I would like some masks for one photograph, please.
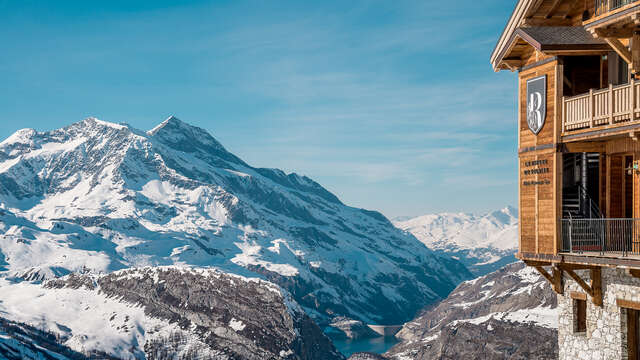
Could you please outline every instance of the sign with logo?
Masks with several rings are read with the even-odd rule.
[[[547,82],[547,78],[546,75],[534,78],[527,81],[527,121],[529,129],[536,135],[540,132],[544,125],[546,118],[546,104]]]

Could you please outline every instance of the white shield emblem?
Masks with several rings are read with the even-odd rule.
[[[529,129],[536,135],[541,131],[545,123],[546,117],[546,75],[534,78],[527,81],[527,121]]]

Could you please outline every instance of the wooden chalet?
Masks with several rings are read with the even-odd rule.
[[[640,359],[640,321],[638,315],[640,302],[640,1],[615,0],[519,0],[491,56],[491,63],[495,71],[508,70],[518,73],[519,92],[518,101],[519,209],[519,258],[528,265],[536,267],[550,282],[559,296],[576,301],[587,300],[593,306],[601,308],[609,302],[628,317],[621,333],[619,354],[604,358]],[[634,287],[628,295],[606,292],[617,288],[619,281]],[[581,358],[562,346],[563,332],[561,320],[561,358]],[[582,305],[575,305],[569,316],[580,317]],[[578,333],[574,325],[567,336]],[[629,278],[618,281],[621,275]]]

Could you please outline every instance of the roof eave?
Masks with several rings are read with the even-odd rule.
[[[519,0],[514,9],[511,16],[494,49],[491,56],[491,63],[495,72],[500,71],[500,54],[504,54],[504,47],[509,43],[513,36],[515,31],[522,22],[527,13],[528,13],[535,3],[539,3],[539,0]]]

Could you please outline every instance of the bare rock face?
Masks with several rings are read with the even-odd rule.
[[[290,295],[279,287],[266,281],[226,274],[216,270],[174,267],[150,267],[118,271],[107,275],[75,274],[47,282],[42,286],[31,284],[16,284],[25,295],[38,291],[56,302],[48,309],[31,307],[29,302],[17,305],[21,312],[31,313],[30,318],[43,317],[43,328],[63,330],[55,332],[64,346],[70,346],[76,351],[100,351],[116,358],[174,359],[244,359],[251,360],[278,359],[339,360],[344,358],[320,329],[295,302]],[[57,307],[82,304],[74,319],[67,322],[63,316],[56,318]],[[14,296],[12,285],[5,285],[8,307]],[[86,319],[87,323],[103,321],[89,329],[75,319]],[[22,316],[22,313],[13,315],[7,307],[8,316]],[[0,293],[0,305],[5,300]]]
[[[557,298],[544,278],[533,269],[525,267],[523,263],[514,263],[483,277],[462,283],[450,296],[433,309],[427,310],[419,317],[406,324],[397,336],[404,340],[384,355],[391,359],[414,359],[418,360],[437,359],[556,359],[558,350],[557,331]]]
[[[347,359],[349,360],[387,360],[387,358],[381,355],[372,353],[364,352],[360,352],[362,353],[356,353],[352,355]]]
[[[339,339],[344,338],[353,339],[372,338],[380,336],[361,321],[356,320],[344,317],[338,317],[333,319],[325,331],[327,333],[333,338]]]
[[[117,358],[101,352],[94,352],[90,351],[82,353],[75,351],[68,347],[60,344],[63,339],[54,334],[23,323],[17,323],[0,318],[0,358],[8,360],[41,359],[70,360],[100,359],[109,360],[119,360]]]

